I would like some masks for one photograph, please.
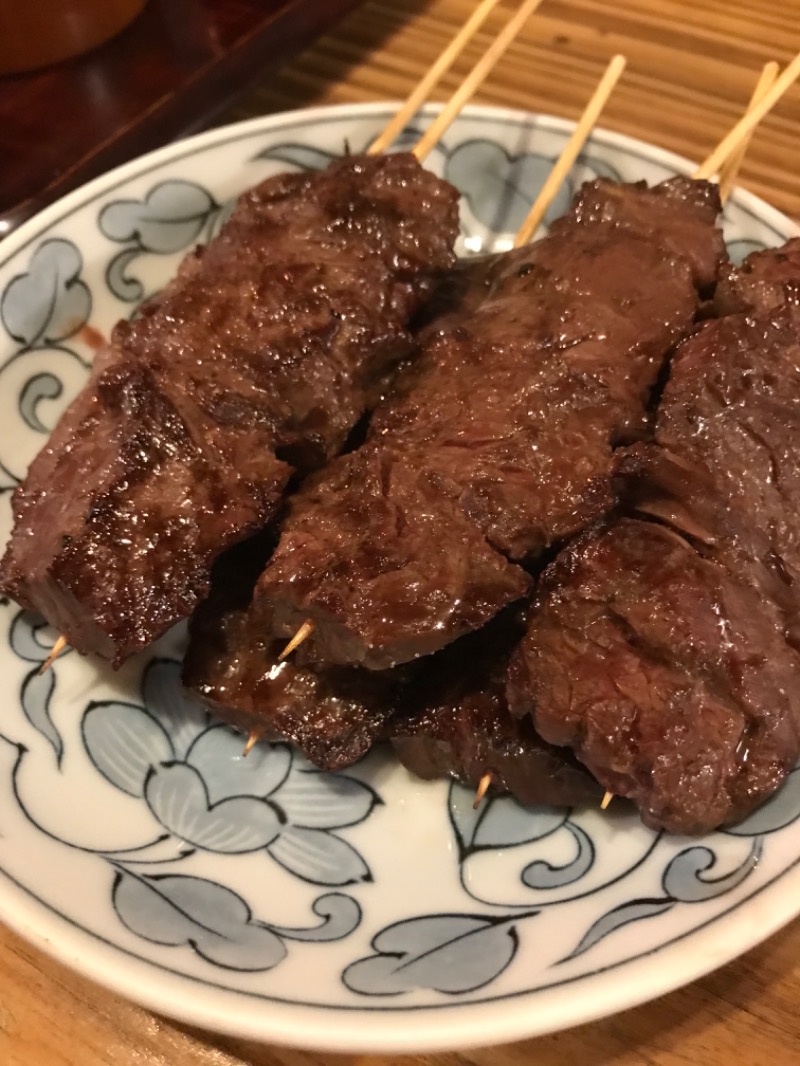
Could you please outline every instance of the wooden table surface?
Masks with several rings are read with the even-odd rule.
[[[567,1032],[495,1049],[409,1058],[329,1055],[258,1046],[189,1030],[127,1003],[59,966],[8,932],[0,932],[0,1063],[4,1066],[279,1066],[378,1066],[401,1061],[409,1066],[657,1066],[800,1066],[800,920],[746,956],[694,985],[624,1014]],[[771,57],[784,63],[800,49],[800,20],[797,0],[544,0],[542,7],[476,99],[576,117],[609,57],[618,50],[629,56],[630,68],[603,116],[604,125],[700,159],[733,122],[748,97],[758,70]],[[369,0],[335,31],[304,53],[273,80],[249,93],[226,119],[309,105],[402,97],[471,10],[474,0]],[[757,131],[742,174],[741,182],[787,213],[800,217],[800,90],[795,89]],[[451,90],[501,19],[498,15],[443,83],[439,98]]]

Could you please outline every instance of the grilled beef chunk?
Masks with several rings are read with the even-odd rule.
[[[739,820],[776,789],[797,758],[800,720],[800,658],[784,643],[781,613],[754,589],[672,532],[653,523],[624,519],[607,531],[580,537],[547,572],[527,633],[510,667],[508,695],[512,709],[521,713],[535,706],[535,728],[552,743],[570,746],[607,790],[635,800],[647,825],[681,833],[696,833]]]
[[[796,594],[781,557],[773,550],[770,530],[755,524],[747,511],[734,509],[725,496],[718,492],[709,471],[685,461],[678,455],[651,444],[639,444],[620,455],[617,483],[621,501],[626,511],[641,517],[649,517],[687,537],[701,552],[744,580],[790,615],[795,611]]]
[[[345,667],[315,669],[277,660],[283,643],[270,638],[270,617],[262,610],[248,610],[255,581],[272,546],[266,536],[236,546],[218,560],[212,572],[212,592],[190,620],[190,642],[183,669],[183,684],[219,717],[245,732],[291,741],[323,770],[338,770],[358,760],[378,741],[390,736],[403,764],[423,779],[454,776],[475,786],[486,771],[492,772],[494,790],[512,792],[522,803],[573,805],[599,795],[599,787],[569,752],[551,747],[537,737],[529,721],[519,722],[509,714],[502,689],[508,656],[520,633],[520,622],[505,615],[420,664],[380,673]]]
[[[520,599],[531,588],[528,574],[492,548],[464,511],[450,485],[415,464],[404,465],[371,444],[335,462],[308,486],[295,505],[278,563],[265,571],[270,592],[281,578],[307,602],[314,601],[307,614],[322,625],[327,661],[336,664],[356,664],[383,669],[432,653],[455,636],[479,628],[510,603]],[[254,597],[253,611],[268,609],[273,618],[273,632],[293,632],[304,618],[283,598],[264,597],[263,578]],[[368,632],[371,648],[367,653],[360,635]],[[309,661],[304,645],[295,657],[299,661]]]
[[[269,739],[285,739],[294,743],[316,765],[324,770],[339,770],[361,758],[383,734],[395,707],[395,690],[400,687],[396,678],[342,667],[319,672],[277,660],[283,643],[269,636],[269,618],[248,611],[253,585],[271,546],[262,536],[233,548],[218,560],[213,570],[211,595],[197,608],[190,622],[190,643],[183,667],[183,684],[217,716],[244,731]]]
[[[23,605],[39,611],[82,652],[97,651],[118,665],[190,612],[207,591],[210,566],[220,551],[267,523],[293,470],[317,467],[340,449],[350,429],[381,391],[387,368],[409,350],[408,322],[429,295],[438,276],[450,266],[457,227],[457,192],[405,155],[341,159],[319,174],[278,175],[243,196],[217,238],[185,260],[175,280],[132,321],[116,326],[109,351],[101,353],[90,382],[65,415],[14,497],[15,529],[0,570],[0,587]]]
[[[298,654],[306,661],[383,669],[437,649],[479,625],[523,593],[529,582],[517,562],[535,560],[546,548],[575,533],[611,506],[612,448],[643,433],[646,403],[665,355],[693,324],[699,293],[712,283],[722,255],[721,237],[713,225],[719,206],[716,191],[706,184],[676,178],[654,189],[597,182],[582,189],[568,215],[556,223],[547,239],[499,258],[479,271],[484,298],[456,321],[441,325],[393,399],[377,410],[365,446],[336,462],[293,500],[279,545],[255,593],[274,611],[276,634],[289,635],[308,617],[316,628]]]
[[[624,520],[609,531],[588,535],[565,552],[549,570],[529,619],[529,629],[510,667],[508,694],[512,711],[532,713],[537,730],[551,743],[570,745],[606,788],[634,798],[648,824],[682,832],[698,832],[739,821],[777,788],[800,754],[800,633],[798,629],[800,558],[800,453],[796,450],[800,419],[800,308],[789,302],[775,308],[769,296],[766,310],[707,323],[677,351],[658,414],[655,445],[633,447],[620,461],[620,485],[628,506],[660,523]],[[732,291],[744,292],[751,279],[777,277],[787,292],[791,287],[783,251],[751,258]]]
[[[712,225],[721,209],[718,188],[713,184],[676,177],[649,189],[644,182],[633,184],[618,184],[602,181],[583,184],[573,203],[571,214],[578,223],[605,223],[641,235],[650,236],[664,251],[670,259],[688,262],[697,290],[705,294],[716,285],[722,257],[722,239],[720,233],[710,236],[706,227]]]
[[[800,449],[800,306],[786,305],[752,316],[732,316],[707,324],[678,352],[658,417],[657,442],[661,448],[697,469],[705,471],[734,515],[755,531],[767,531],[769,543],[796,595],[800,576]],[[728,550],[726,537],[717,552]],[[797,278],[800,283],[800,255],[797,261]]]
[[[390,740],[401,762],[409,771],[426,780],[452,776],[476,788],[484,774],[490,773],[494,792],[508,792],[525,805],[546,804],[572,806],[599,800],[602,790],[569,751],[546,744],[535,732],[529,719],[517,720],[510,715],[505,698],[505,672],[510,651],[519,636],[520,628],[512,619],[500,617],[476,634],[471,634],[450,645],[429,662],[417,681],[403,693],[402,710],[389,723]]]
[[[800,238],[793,238],[778,249],[771,249],[767,253],[756,252],[747,257],[739,268],[732,266],[722,273],[714,298],[714,309],[719,316],[740,312],[765,312],[776,308],[787,302],[800,303]]]

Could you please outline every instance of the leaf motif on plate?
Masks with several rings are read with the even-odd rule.
[[[642,898],[628,901],[614,908],[595,921],[574,950],[560,961],[565,962],[575,958],[589,950],[612,933],[626,925],[665,913],[675,905],[675,900],[670,898]]]
[[[566,808],[545,807],[529,808],[522,807],[511,796],[489,796],[476,811],[473,807],[474,791],[454,781],[450,786],[448,814],[458,843],[461,861],[465,860],[472,854],[481,850],[522,845],[536,841],[550,835],[563,825],[569,812]]]
[[[223,724],[208,726],[193,742],[187,751],[186,762],[200,773],[212,803],[234,796],[250,796],[262,799],[272,795],[286,778],[292,765],[293,755],[288,745],[260,743],[244,758],[244,739],[242,734]]]
[[[740,865],[730,872],[715,878],[702,876],[717,865],[718,858],[716,852],[706,845],[696,845],[683,850],[669,862],[663,876],[663,889],[671,897],[683,903],[696,903],[715,898],[735,888],[749,876],[757,864],[763,849],[763,841],[758,837],[754,840],[748,855]]]
[[[324,830],[287,826],[267,849],[273,858],[297,877],[314,884],[340,886],[373,880],[369,868],[357,850],[347,842],[333,833]]]
[[[33,430],[45,434],[50,433],[53,427],[44,423],[39,416],[38,408],[41,401],[58,399],[63,394],[63,382],[50,372],[37,374],[28,380],[23,388],[19,398],[19,410],[24,422]]]
[[[145,709],[157,719],[170,736],[175,755],[182,758],[200,734],[208,725],[210,716],[203,706],[186,692],[181,683],[181,665],[175,659],[155,658],[148,663],[142,679],[142,697]]]
[[[106,269],[106,282],[110,290],[122,301],[133,303],[140,303],[145,297],[145,287],[139,279],[128,274],[128,267],[139,258],[142,253],[141,247],[137,246],[125,248],[112,258]]]
[[[21,703],[24,714],[30,723],[49,743],[55,754],[57,762],[60,766],[64,748],[62,737],[52,721],[50,710],[50,701],[56,685],[56,676],[52,669],[41,675],[39,667],[35,667],[25,678],[21,691]]]
[[[312,905],[313,913],[323,919],[317,926],[307,929],[273,926],[274,931],[283,938],[306,942],[329,942],[343,939],[352,933],[361,921],[362,911],[356,900],[342,893],[336,892],[319,896]]]
[[[491,983],[506,969],[515,956],[518,946],[517,922],[538,912],[528,912],[512,919],[466,914],[437,914],[408,919],[390,925],[375,936],[371,944],[376,953],[353,963],[344,971],[343,980],[348,988],[363,995],[392,996],[418,989],[429,989],[452,995],[475,991]]]
[[[171,179],[155,185],[142,200],[126,199],[109,202],[100,210],[99,225],[102,233],[111,240],[119,243],[134,242],[140,250],[162,255],[176,253],[190,247],[201,233],[211,213],[219,209],[219,205],[208,191],[197,183],[180,179]]]
[[[55,344],[76,333],[89,319],[92,303],[90,289],[80,277],[83,262],[81,254],[72,242],[61,239],[50,239],[43,242],[32,255],[27,272],[19,274],[10,281],[0,299],[0,316],[7,333],[26,348]]]
[[[288,822],[297,827],[311,829],[332,829],[352,826],[365,820],[376,806],[382,802],[378,796],[368,785],[344,774],[324,773],[313,767],[300,765],[296,757],[290,772],[275,794],[274,801],[285,812]]]
[[[170,833],[200,849],[226,854],[239,854],[260,850],[273,842],[281,830],[280,821],[273,807],[266,801],[252,797],[232,797],[211,805],[202,777],[198,771],[185,763],[167,763],[153,768],[147,778],[144,792],[146,800],[154,816]]]
[[[294,167],[300,170],[324,170],[334,159],[339,158],[335,154],[312,146],[298,143],[286,143],[276,145],[263,149],[253,156],[253,160],[273,160],[287,166]]]
[[[445,172],[446,178],[459,189],[466,200],[474,217],[490,229],[516,231],[522,224],[536,196],[541,190],[552,168],[553,161],[551,157],[533,153],[511,156],[496,142],[484,139],[475,139],[459,145],[448,156]],[[565,212],[571,193],[569,181],[565,179],[553,199],[545,217],[546,224]]]
[[[591,838],[579,825],[566,821],[565,828],[573,837],[577,845],[576,856],[567,863],[560,866],[539,859],[531,863],[522,871],[521,880],[527,887],[538,890],[552,890],[574,884],[586,875],[595,863],[595,849]]]
[[[28,610],[21,610],[14,617],[11,624],[9,639],[12,650],[20,658],[28,662],[41,664],[46,660],[52,648],[55,639],[52,628],[40,615]],[[66,649],[61,655],[68,654]]]
[[[154,943],[175,947],[188,946],[204,959],[218,966],[238,971],[257,972],[272,969],[288,954],[282,940],[267,926],[255,920],[246,902],[230,889],[213,881],[185,875],[135,875],[123,869],[116,875],[112,897],[117,916],[130,931]]]
[[[190,249],[201,237],[204,231],[214,227],[213,219],[220,213],[220,206],[209,192],[196,182],[179,179],[169,179],[155,185],[142,200],[126,199],[111,201],[102,208],[98,222],[101,232],[112,241],[129,245],[114,256],[106,269],[106,280],[110,290],[122,301],[140,302],[146,293],[142,282],[128,273],[130,265],[145,252],[160,255],[169,255]]]
[[[84,747],[96,768],[112,785],[134,797],[144,797],[145,782],[152,766],[173,759],[174,753],[171,742],[161,725],[142,708],[134,704],[112,701],[90,702],[84,714],[81,726]]]

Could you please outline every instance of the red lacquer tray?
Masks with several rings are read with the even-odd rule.
[[[149,0],[141,14],[116,38],[87,55],[42,71],[0,78],[0,236],[56,198],[102,172],[175,137],[203,128],[242,91],[282,64],[357,5],[357,0]]]

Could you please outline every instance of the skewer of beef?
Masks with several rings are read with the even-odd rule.
[[[494,647],[486,669],[486,681],[482,682],[479,675],[467,688],[461,700],[428,704],[406,715],[397,716],[391,723],[391,739],[400,759],[409,770],[421,777],[452,776],[476,786],[476,806],[491,786],[494,791],[509,792],[523,803],[539,802],[564,803],[564,789],[552,787],[552,779],[567,782],[567,800],[575,804],[589,795],[590,783],[597,791],[598,785],[584,767],[582,777],[575,772],[576,761],[568,749],[551,747],[536,734],[529,717],[514,719],[509,710],[505,694],[505,676],[511,651],[525,630],[520,621],[516,634]],[[734,184],[749,142],[747,135],[720,169],[719,181],[720,198],[724,204]],[[768,62],[762,70],[748,107],[748,112],[758,104],[775,81],[780,69],[776,62]],[[605,810],[614,795],[607,790],[599,805]]]
[[[585,186],[545,239],[497,259],[484,271],[479,305],[439,327],[389,402],[375,411],[365,445],[330,465],[293,498],[277,549],[257,584],[255,600],[271,618],[274,636],[290,636],[306,621],[314,628],[296,654],[315,665],[358,665],[380,671],[431,653],[480,626],[531,589],[527,567],[608,510],[614,500],[611,481],[613,449],[643,434],[647,401],[665,356],[694,325],[703,295],[713,286],[724,249],[715,223],[719,208],[716,186],[677,177],[655,188],[598,181]]]
[[[258,557],[246,566],[242,551],[218,572],[211,599],[197,611],[191,625],[191,639],[184,667],[184,682],[222,717],[255,736],[279,734],[297,743],[315,763],[329,769],[339,768],[364,753],[385,730],[387,722],[400,706],[430,708],[432,698],[446,699],[447,685],[438,688],[439,697],[427,692],[428,680],[442,670],[447,674],[464,650],[460,647],[449,660],[434,659],[415,672],[413,668],[371,673],[348,666],[316,670],[295,663],[279,662],[281,644],[271,636],[269,609],[260,602],[251,602],[253,581],[259,567]],[[526,767],[530,784],[526,797],[530,802],[563,801],[565,792],[554,795],[555,776],[548,771],[554,764],[552,752],[509,719],[504,734],[509,744],[520,734],[517,746],[527,743],[529,755]],[[559,169],[569,168],[596,118],[602,101],[622,67],[614,62],[600,92],[594,98],[560,162]],[[462,309],[478,302],[485,289],[485,265],[476,265],[472,289],[461,295]],[[580,783],[578,798],[593,792],[596,786],[583,773],[565,774]],[[714,210],[703,224],[713,233]],[[534,792],[549,776],[550,788]],[[260,548],[261,561],[269,556],[269,547]],[[537,201],[532,214],[540,211],[541,203]],[[540,772],[532,772],[534,763]]]
[[[499,785],[509,787],[528,802],[568,802],[568,796],[558,779],[563,776],[570,788],[573,803],[593,793],[597,786],[566,759],[534,736],[532,729],[501,716],[502,687],[495,678],[487,688],[474,670],[471,680],[455,681],[451,666],[466,654],[473,659],[476,640],[471,650],[456,644],[448,662],[435,656],[429,669],[423,669],[416,679],[401,671],[374,674],[371,683],[363,673],[349,668],[320,671],[277,662],[280,644],[270,639],[269,616],[248,602],[253,578],[244,583],[239,601],[231,602],[229,577],[219,582],[217,600],[202,608],[193,624],[193,635],[185,667],[185,681],[223,716],[254,735],[280,733],[298,742],[318,764],[332,769],[363,753],[380,734],[400,703],[406,712],[393,727],[403,757],[426,777],[436,770],[435,747],[457,776],[472,778],[491,764]],[[426,692],[427,680],[438,671],[450,677]],[[370,698],[364,701],[362,692],[372,683]],[[517,784],[502,779],[506,770]],[[321,722],[320,735],[309,738]],[[495,654],[495,666],[503,661]],[[315,697],[323,691],[321,704]],[[484,727],[483,741],[478,735]]]
[[[762,251],[723,273],[713,302],[718,319],[707,323],[677,350],[658,410],[654,442],[624,450],[619,457],[617,483],[623,504],[619,514],[573,543],[547,570],[528,619],[528,629],[508,673],[507,695],[515,714],[530,715],[543,736],[574,751],[608,791],[634,799],[646,824],[682,833],[698,833],[739,822],[778,789],[800,756],[800,644],[798,637],[800,557],[800,466],[797,461],[800,334],[800,240],[794,238],[781,248]]]
[[[475,787],[475,804],[477,808],[490,788],[493,792],[510,793],[524,805],[545,803],[553,805],[577,805],[600,798],[600,786],[569,748],[550,746],[536,732],[529,714],[516,719],[510,712],[506,694],[508,661],[525,630],[522,609],[501,615],[500,624],[493,622],[478,633],[454,642],[443,654],[433,657],[442,661],[441,678],[405,694],[403,711],[390,720],[389,733],[394,750],[405,767],[422,779],[455,778]],[[720,169],[719,180],[720,199],[724,203],[734,185],[750,139],[747,135]],[[747,111],[758,105],[775,81],[780,69],[776,62],[768,62],[761,72]],[[606,790],[599,805],[605,810],[614,794]]]
[[[609,508],[612,448],[640,430],[643,400],[655,382],[657,368],[677,338],[644,334],[627,340],[635,354],[629,366],[624,364],[625,325],[603,337],[605,349],[618,357],[609,374],[628,396],[615,395],[602,364],[588,372],[600,379],[575,403],[563,395],[586,370],[580,363],[596,358],[590,328],[580,336],[581,312],[570,305],[569,287],[588,283],[585,277],[570,277],[571,265],[547,261],[540,263],[518,264],[534,276],[518,289],[540,288],[528,318],[515,322],[527,345],[503,335],[504,356],[480,366],[480,357],[493,347],[492,314],[483,336],[464,338],[464,323],[451,330],[449,364],[438,354],[419,363],[420,371],[408,379],[407,398],[376,419],[366,448],[337,468],[339,483],[328,478],[296,502],[277,551],[260,580],[256,595],[271,605],[275,633],[292,637],[284,655],[304,642],[305,659],[318,663],[359,664],[379,670],[430,652],[482,624],[513,597],[520,570],[505,563],[532,564]],[[698,170],[696,181],[711,177],[800,74],[799,56],[748,111]],[[691,243],[677,249],[678,226],[671,234],[660,233],[668,260],[683,256],[701,293],[715,281],[709,262],[692,256]],[[597,199],[575,209],[586,217],[630,233],[636,229],[599,189]],[[532,383],[514,362],[522,350],[527,361],[545,367],[538,383],[543,408],[532,417],[518,386]],[[509,287],[505,261],[484,280],[499,305]],[[453,585],[448,539],[470,555]],[[554,287],[568,294],[551,318],[540,312]],[[409,486],[409,475],[392,476],[401,464],[411,465],[425,485]],[[439,522],[414,522],[413,511],[429,516],[433,494]],[[471,363],[474,377],[458,395],[451,382],[469,378],[464,364]],[[456,530],[436,544],[437,527]],[[664,183],[661,204],[666,218],[669,183]],[[478,426],[486,439],[478,445],[470,437]],[[555,367],[555,384],[544,381],[549,367]],[[557,313],[571,320],[566,330]],[[483,316],[481,307],[469,327]]]
[[[252,609],[253,587],[274,546],[269,535],[236,549],[221,559],[213,577],[211,597],[197,609],[190,626],[191,638],[183,670],[185,685],[220,715],[251,735],[244,754],[260,736],[288,738],[322,769],[337,770],[363,756],[376,741],[386,736],[388,723],[410,706],[433,715],[446,704],[468,725],[460,731],[472,764],[485,763],[485,746],[469,745],[469,733],[476,717],[486,722],[499,695],[502,670],[498,666],[499,639],[515,624],[509,612],[493,627],[494,641],[483,630],[480,641],[473,639],[475,656],[469,677],[464,676],[461,647],[452,655],[434,656],[419,669],[413,667],[373,673],[354,667],[332,667],[320,671],[285,661],[283,642],[274,639],[259,612]],[[578,767],[565,769],[563,756],[556,762],[552,749],[532,736],[532,731],[511,720],[497,732],[494,741],[519,748],[518,734],[528,742],[524,761],[515,766],[516,784],[530,802],[576,802],[597,790],[594,781]],[[561,170],[575,159],[622,67],[621,61],[614,61],[581,119],[558,164]],[[468,306],[479,298],[483,283],[484,264],[477,262],[471,290],[459,293],[460,306]],[[496,676],[493,691],[469,696],[492,658]],[[528,216],[540,212],[541,196]]]
[[[800,239],[781,248],[757,253],[721,280],[715,304],[723,317],[708,323],[678,349],[659,409],[654,444],[634,446],[620,460],[618,482],[625,505],[620,516],[572,544],[546,572],[509,674],[508,699],[516,714],[531,714],[537,731],[552,743],[569,746],[609,792],[634,799],[647,825],[695,834],[740,821],[780,787],[800,755],[800,467],[797,444],[800,434]]]
[[[513,633],[507,641],[495,641],[489,659],[484,662],[485,680],[462,682],[458,699],[453,699],[453,692],[458,690],[452,681],[445,688],[446,699],[433,699],[406,716],[400,715],[391,722],[392,741],[402,762],[413,772],[422,777],[454,776],[477,786],[476,806],[491,783],[495,790],[510,792],[523,802],[541,802],[544,794],[551,803],[563,802],[563,788],[554,788],[549,778],[553,776],[572,791],[572,803],[587,795],[587,782],[576,777],[574,755],[568,748],[552,748],[541,739],[532,727],[532,719],[526,715],[513,724],[505,694],[505,672],[514,641]],[[744,153],[741,149],[720,170],[720,192],[724,201],[732,187]],[[776,63],[767,63],[749,105],[755,106],[774,82],[779,69]],[[717,313],[723,314],[737,309],[736,300],[725,294],[731,283],[726,275],[717,300]],[[772,281],[776,280],[776,260],[770,257]],[[606,807],[613,794],[607,790],[600,806]],[[539,780],[531,780],[530,769],[539,769]],[[470,672],[470,658],[462,656],[464,668]],[[583,766],[585,777],[594,782]],[[452,648],[454,653],[459,645],[458,641]]]
[[[88,384],[65,413],[13,498],[15,526],[0,568],[0,588],[23,606],[39,612],[80,652],[96,652],[117,666],[189,614],[208,591],[211,566],[220,552],[264,526],[274,515],[292,478],[318,468],[340,450],[353,426],[383,391],[388,375],[411,348],[409,324],[453,262],[453,245],[458,232],[458,191],[423,168],[420,162],[541,0],[524,1],[412,153],[346,156],[319,173],[278,174],[243,195],[217,237],[185,258],[175,278],[130,321],[117,324],[107,347],[98,353]],[[473,33],[495,4],[487,0],[466,28]]]
[[[752,130],[741,139],[738,146],[719,168],[719,187],[721,200],[724,204],[735,185],[748,148],[753,131]],[[780,65],[773,60],[765,64],[754,89],[748,109],[748,113],[753,111],[760,103],[774,84],[780,72]],[[607,809],[614,797],[613,793],[606,789],[600,805],[603,810]]]

